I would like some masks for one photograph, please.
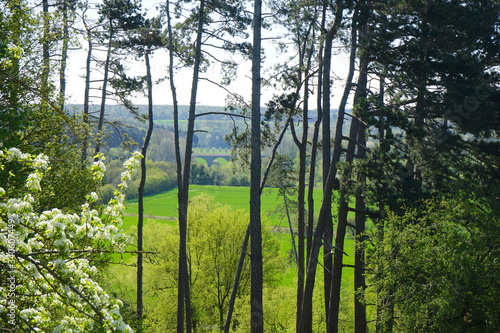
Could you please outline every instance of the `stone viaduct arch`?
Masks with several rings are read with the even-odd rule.
[[[207,167],[211,167],[214,161],[218,158],[222,158],[226,160],[226,161],[230,161],[232,157],[232,155],[230,154],[218,154],[200,153],[194,153],[192,156],[193,159],[200,158],[204,159],[207,163]]]

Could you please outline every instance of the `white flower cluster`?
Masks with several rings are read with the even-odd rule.
[[[32,195],[41,190],[40,183],[44,173],[49,167],[48,159],[45,155],[33,156],[21,153],[18,149],[12,148],[7,151],[0,151],[0,169],[7,163],[22,163],[33,170],[29,175],[26,182],[26,194],[22,197],[2,200],[7,190],[0,187],[0,250],[0,267],[10,267],[13,282],[9,282],[10,288],[4,287],[7,283],[0,280],[0,317],[3,313],[12,314],[17,319],[16,326],[28,322],[33,331],[72,332],[85,332],[98,328],[108,332],[132,332],[131,328],[124,323],[119,311],[122,302],[109,296],[94,279],[98,270],[91,263],[105,257],[107,252],[122,250],[126,244],[127,237],[119,232],[122,221],[125,197],[121,191],[117,191],[114,198],[106,208],[102,216],[90,204],[98,199],[96,193],[92,193],[87,196],[87,203],[83,204],[79,213],[67,214],[57,208],[37,214],[34,208],[35,199]],[[140,153],[135,155],[125,163],[121,189],[126,188],[126,182],[135,170],[141,157]],[[93,175],[98,179],[103,177],[105,169],[104,165],[101,159],[92,166]]]
[[[117,186],[121,189],[124,189],[128,187],[127,182],[132,179],[133,173],[138,169],[140,162],[141,158],[143,157],[140,152],[134,152],[132,157],[125,162],[124,165],[125,171],[121,173],[121,183]]]

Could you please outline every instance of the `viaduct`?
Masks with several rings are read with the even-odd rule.
[[[207,162],[207,167],[211,167],[214,161],[218,158],[222,158],[226,160],[226,161],[230,161],[233,155],[229,154],[220,154],[200,153],[193,153],[192,156],[193,160],[197,158],[201,158]]]

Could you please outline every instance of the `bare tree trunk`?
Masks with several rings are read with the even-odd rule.
[[[356,237],[355,260],[354,285],[356,293],[360,293],[360,295],[355,296],[355,333],[363,333],[367,332],[366,306],[364,302],[364,292],[366,288],[365,273],[365,256],[364,243],[368,237],[364,234],[365,228],[366,217],[363,212],[366,210],[366,206],[363,193],[358,193],[356,197],[355,233]],[[358,141],[361,145],[366,145],[365,135],[364,134],[365,127],[362,123],[359,128]],[[365,158],[366,154],[365,149],[361,148],[358,153],[359,158]],[[362,176],[358,178],[358,182],[363,182],[365,178]]]
[[[43,27],[42,53],[42,65],[41,86],[42,104],[42,108],[47,104],[48,100],[49,86],[50,64],[50,47],[49,42],[50,24],[50,20],[49,5],[48,0],[42,0]]]
[[[312,332],[312,296],[315,282],[319,251],[323,242],[323,236],[326,225],[326,223],[331,223],[331,213],[329,210],[331,203],[326,202],[331,200],[336,174],[337,172],[336,163],[331,163],[329,173],[323,197],[323,202],[320,211],[317,225],[313,237],[311,251],[307,265],[304,293],[304,297],[302,307],[302,316],[299,321],[299,327],[298,332],[307,333]],[[334,149],[334,154],[332,160],[341,156],[336,156]]]
[[[323,75],[324,69],[323,65],[324,41],[320,45],[318,52],[318,74],[317,102],[316,100],[317,108],[317,118],[315,122],[311,146],[311,162],[309,178],[308,201],[308,219],[307,242],[307,254],[306,258],[308,262],[308,257],[311,251],[314,226],[314,195],[313,195],[316,172],[316,161],[318,153],[319,134],[321,127],[323,115]],[[326,18],[327,6],[326,2],[322,7],[321,29],[322,33],[326,30]]]
[[[82,15],[82,20],[85,30],[87,41],[87,57],[85,63],[85,87],[83,93],[83,129],[82,146],[81,161],[82,167],[86,165],[87,161],[87,155],[89,144],[89,115],[90,93],[90,67],[92,59],[92,52],[93,48],[91,28],[87,21],[86,14],[87,8],[84,8]]]
[[[166,0],[167,26],[168,34],[169,56],[169,80],[173,103],[174,129],[174,146],[176,162],[177,178],[177,184],[179,192],[180,193],[183,185],[182,180],[182,158],[180,150],[179,118],[178,117],[179,114],[178,109],[178,103],[175,83],[174,78],[174,55],[173,50],[174,46],[172,24],[171,26],[170,5],[170,0]]]
[[[323,193],[327,184],[327,179],[331,161],[331,151],[330,118],[331,108],[330,104],[331,92],[331,64],[333,39],[337,31],[331,29],[326,37],[324,53],[323,74],[323,81],[322,85],[323,89],[322,98],[323,98],[322,127],[322,160],[323,182]],[[329,301],[332,265],[331,247],[333,234],[333,228],[331,212],[331,197],[326,200],[327,207],[325,208],[326,218],[329,222],[325,224],[323,248],[324,260],[323,265],[324,287],[325,313],[328,318],[329,310]]]
[[[113,26],[111,20],[109,23],[109,38],[106,56],[106,59],[104,65],[104,73],[101,91],[101,102],[98,121],[96,143],[94,155],[95,157],[100,151],[102,143],[102,130],[104,122],[107,94],[107,88],[109,77],[109,69],[111,58],[112,46]]]
[[[181,231],[181,208],[180,203],[184,200],[183,195],[184,191],[183,186],[183,179],[182,158],[180,150],[180,141],[178,107],[176,88],[174,80],[174,57],[173,50],[174,46],[173,39],[173,32],[171,23],[170,6],[170,1],[168,0],[166,2],[167,23],[169,46],[169,79],[173,102],[174,115],[174,145],[176,160],[177,177],[179,213],[179,228]],[[177,306],[177,332],[183,332],[184,328],[185,314],[185,303],[184,283],[189,283],[185,280],[184,273],[184,269],[181,269],[181,246],[180,244],[179,249],[178,289],[177,292],[178,299]],[[186,227],[187,221],[183,220],[184,227]],[[182,259],[185,263],[187,261],[187,257]],[[183,218],[187,213],[183,214]],[[184,240],[184,247],[186,241]]]
[[[315,221],[314,198],[314,194],[316,171],[316,161],[318,153],[319,134],[322,121],[322,97],[323,75],[323,58],[324,44],[321,43],[318,53],[318,81],[317,112],[317,118],[315,122],[311,145],[311,150],[308,193],[308,213],[306,237],[306,255],[305,262],[309,263],[313,241],[314,219]],[[304,282],[305,278],[304,271],[298,274],[300,280],[302,280],[300,284],[298,282],[297,303],[296,330],[299,331],[299,327],[302,316],[302,310],[304,287]],[[325,4],[322,10],[321,31],[325,31],[326,11],[327,9]]]
[[[330,304],[330,311],[328,314],[328,332],[338,333],[338,321],[340,309],[340,296],[343,268],[344,246],[346,230],[348,222],[347,219],[349,210],[347,193],[347,189],[342,186],[340,190],[337,227],[335,237],[335,242],[332,253],[333,255],[333,268],[331,278],[331,284],[329,300]],[[352,119],[351,122],[349,138],[349,142],[346,153],[346,162],[349,163],[353,161],[356,146],[355,143],[358,133],[359,123],[357,119]]]
[[[331,277],[331,281],[329,301],[329,310],[327,322],[327,332],[338,333],[338,319],[340,307],[340,294],[344,252],[343,250],[347,224],[347,214],[349,210],[345,189],[341,189],[340,193],[337,226],[335,237],[335,244],[333,250],[333,265]]]
[[[376,292],[376,313],[375,332],[382,333],[389,333],[393,331],[394,315],[394,307],[391,301],[383,296],[381,296],[381,291],[380,287],[377,287]],[[384,212],[384,205],[386,201],[386,197],[382,194],[380,194],[378,200],[379,205],[378,207],[378,211],[380,218],[377,227],[381,241],[384,239],[384,222],[383,218]],[[387,74],[387,68],[384,68],[383,73],[379,76],[380,84],[379,88],[380,94],[379,103],[382,110],[384,105],[385,91],[385,78]],[[382,143],[385,139],[385,124],[384,113],[380,111],[378,126],[379,124],[378,140]],[[383,274],[384,268],[383,263],[379,263],[376,268],[376,274]],[[388,294],[392,294],[391,290]]]
[[[331,122],[330,120],[331,106],[330,100],[331,96],[331,65],[333,45],[333,40],[337,34],[341,24],[343,16],[343,1],[336,1],[336,12],[335,19],[332,26],[326,35],[324,50],[323,64],[322,97],[322,162],[323,178],[323,189],[324,193],[327,185],[327,180],[331,162],[336,164],[339,160],[332,160],[331,149],[332,149],[331,140]],[[330,312],[329,303],[332,267],[333,263],[331,255],[332,251],[333,227],[331,211],[331,195],[324,203],[330,206],[325,208],[325,214],[329,214],[324,217],[330,221],[325,224],[323,245],[324,263],[323,261],[324,289],[324,294],[326,318]],[[340,110],[338,116],[340,119]]]
[[[307,149],[308,127],[308,101],[309,89],[307,73],[305,73],[304,92],[304,102],[302,114],[302,138],[296,142],[299,150],[299,169],[297,195],[298,208],[297,217],[298,239],[298,246],[297,267],[298,271],[297,278],[297,302],[301,302],[303,298],[305,264],[306,242],[306,221],[305,217],[306,209],[305,195],[306,187],[306,169]],[[301,59],[300,67],[304,67],[303,59]],[[301,314],[297,312],[298,318]]]
[[[91,64],[93,46],[90,26],[88,26],[85,17],[85,12],[83,15],[83,22],[86,30],[86,34],[88,46],[86,62],[85,75],[84,102],[83,109],[83,138],[81,160],[82,166],[86,165],[87,161],[87,154],[89,138],[89,110],[90,98]]]
[[[366,215],[365,214],[366,206],[363,192],[359,189],[356,194],[355,207],[355,232],[356,240],[354,264],[355,268],[354,275],[354,284],[355,292],[361,294],[355,296],[354,302],[355,318],[355,333],[365,333],[367,330],[366,307],[363,301],[364,291],[366,289],[365,272],[365,259],[364,242],[367,238],[364,234],[365,230]],[[366,157],[366,141],[365,134],[366,126],[361,117],[364,110],[360,110],[359,102],[367,97],[367,91],[368,67],[369,61],[366,55],[362,55],[359,60],[360,66],[357,86],[354,97],[354,105],[355,105],[353,121],[358,122],[357,137],[357,149],[356,158],[363,159]],[[360,28],[359,39],[362,41],[366,36],[366,25]],[[357,178],[358,183],[364,183],[366,178],[362,173]]]
[[[298,258],[299,258],[298,254],[297,249],[294,232],[291,219],[289,208],[288,199],[285,192],[284,194],[283,192],[283,197],[284,201],[286,214],[289,227],[290,234],[294,256],[295,261],[298,266]]]
[[[69,41],[70,38],[69,33],[69,25],[68,10],[69,12],[68,4],[68,0],[63,0],[62,14],[63,22],[62,46],[61,53],[61,60],[59,78],[60,83],[59,92],[58,103],[61,110],[64,110],[65,105],[66,85],[66,71],[68,55]]]
[[[253,36],[252,67],[252,105],[251,134],[251,161],[250,170],[251,174],[250,187],[250,206],[251,274],[251,333],[262,333],[264,330],[263,305],[263,291],[262,246],[261,223],[261,206],[260,197],[261,191],[260,187],[261,175],[261,149],[260,112],[261,54],[262,0],[254,0]]]
[[[316,175],[316,164],[318,149],[319,136],[319,132],[321,125],[322,116],[321,113],[321,109],[318,109],[318,117],[315,122],[314,127],[313,134],[311,140],[311,150],[309,172],[308,196],[308,213],[307,226],[306,239],[307,243],[306,250],[306,260],[307,262],[312,245],[312,239],[314,227],[314,215],[315,211],[314,202],[314,194]]]
[[[337,228],[335,238],[335,245],[332,251],[333,255],[333,262],[329,300],[329,310],[327,324],[327,332],[338,333],[338,320],[340,309],[340,299],[341,281],[343,267],[344,245],[347,222],[347,215],[349,210],[346,189],[341,187],[340,192]],[[336,130],[334,148],[334,154],[340,157],[342,150],[342,145],[343,137],[342,130],[345,113],[346,103],[352,87],[357,47],[357,30],[356,25],[358,13],[358,7],[356,7],[352,20],[351,40],[350,61],[349,72],[341,104],[339,107],[339,117]],[[354,156],[355,146],[354,142],[356,141],[358,130],[358,122],[352,118],[346,157],[346,162],[352,162]],[[339,163],[338,159],[335,163]]]
[[[314,126],[314,130],[312,138],[311,153],[311,159],[309,175],[308,198],[308,219],[306,237],[306,263],[309,263],[310,259],[310,256],[312,252],[314,223],[315,219],[314,212],[315,214],[314,199],[315,180],[316,174],[316,162],[320,129],[322,117],[321,116],[321,109],[318,108],[318,117],[316,121]],[[297,303],[298,311],[302,306],[303,296],[302,296],[299,304],[299,298]],[[300,320],[301,316],[297,316],[297,332]],[[303,294],[304,283],[303,281],[302,286],[302,292]],[[304,272],[302,278],[304,281]]]
[[[323,145],[323,174],[324,178],[323,195],[323,201],[317,226],[312,240],[311,249],[307,263],[306,278],[303,299],[301,307],[301,316],[299,319],[299,332],[307,333],[312,332],[312,299],[315,281],[319,248],[324,244],[325,258],[324,264],[325,288],[325,306],[328,307],[329,283],[328,284],[331,263],[328,255],[331,251],[331,236],[333,233],[331,219],[331,199],[333,192],[334,180],[336,176],[336,162],[341,157],[334,154],[330,162],[330,99],[331,87],[330,78],[332,47],[333,39],[337,33],[342,21],[343,1],[339,0],[336,3],[336,11],[335,19],[326,36],[323,63],[322,97]],[[339,112],[338,119],[343,118],[343,114]],[[323,235],[325,238],[323,242]]]
[[[153,111],[152,82],[151,69],[149,55],[150,52],[148,48],[144,53],[147,74],[146,75],[147,79],[148,99],[148,127],[145,139],[142,147],[141,148],[141,153],[143,157],[141,161],[141,176],[138,191],[138,219],[137,242],[137,249],[138,253],[137,262],[137,306],[136,315],[139,327],[142,327],[143,309],[143,232],[144,210],[144,188],[146,180],[146,175],[147,171],[146,166],[146,159],[148,146],[152,135],[154,122],[153,117]]]
[[[228,311],[224,327],[224,332],[229,332],[233,312],[241,275],[248,246],[250,235],[250,223],[249,223],[244,239],[241,250],[237,270],[236,272],[231,295],[228,307]],[[262,178],[260,185],[260,194],[262,194],[265,184],[273,162],[276,155],[277,150],[287,130],[289,122],[292,120],[289,118],[280,135],[274,147],[268,164]]]
[[[250,224],[249,224],[246,231],[240,254],[240,258],[239,260],[235,278],[231,295],[228,308],[228,312],[225,323],[224,328],[224,333],[229,333],[231,324],[232,316],[234,310],[234,306],[237,294],[237,291],[242,272],[247,249],[250,236]]]
[[[179,206],[179,230],[180,234],[179,253],[179,270],[178,293],[178,305],[177,332],[184,332],[184,320],[186,325],[186,332],[191,332],[193,328],[192,324],[190,286],[190,281],[188,268],[187,245],[187,221],[189,194],[189,184],[193,142],[197,92],[198,88],[202,49],[202,40],[204,20],[205,4],[205,0],[201,0],[199,10],[197,34],[195,49],[195,54],[189,111],[184,159],[182,178],[182,182],[179,186],[178,202]]]

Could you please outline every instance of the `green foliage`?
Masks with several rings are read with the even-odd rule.
[[[45,196],[38,194],[44,192],[44,178],[50,166],[48,157],[42,154],[35,156],[23,153],[14,147],[0,152],[0,169],[9,164],[19,164],[29,172],[22,190],[13,197],[9,188],[0,187],[0,318],[2,329],[19,332],[35,331],[68,332],[131,332],[130,327],[125,324],[120,313],[121,301],[110,297],[97,282],[98,269],[105,265],[110,253],[122,251],[128,238],[119,232],[125,196],[118,190],[113,200],[105,207],[96,206],[97,195],[93,192],[88,194],[84,203],[72,213],[66,213],[56,206],[44,211],[36,211]],[[126,182],[137,165],[138,155],[125,163],[126,169],[122,177],[121,190],[127,186]],[[103,178],[104,164],[98,160],[89,170],[96,182]]]
[[[0,61],[0,128],[1,146],[7,148],[15,147],[26,153],[45,154],[51,160],[51,168],[46,171],[42,184],[44,191],[38,194],[37,211],[47,210],[55,207],[68,211],[78,209],[85,201],[85,196],[96,188],[97,184],[86,167],[81,166],[78,152],[79,132],[78,123],[61,110],[58,103],[47,98],[56,94],[56,89],[51,85],[41,88],[43,79],[39,67],[41,55],[37,51],[39,38],[37,29],[39,22],[34,11],[22,1],[5,1],[0,4],[1,17],[0,28],[0,45],[8,45]],[[9,194],[15,195],[15,191],[20,189],[27,174],[15,165],[7,164],[0,172],[0,184],[8,189]]]
[[[147,159],[147,177],[144,190],[144,195],[151,195],[156,194],[170,190],[176,186],[175,169],[173,165],[169,163],[161,161],[155,162]],[[114,160],[108,164],[105,175],[105,185],[100,188],[101,198],[105,202],[110,199],[112,194],[111,189],[119,183],[121,175],[120,160]],[[139,175],[135,174],[126,191],[127,199],[133,199],[137,198],[138,194]]]
[[[35,22],[35,16],[23,1],[3,1],[0,5],[0,47],[1,51],[0,64],[0,136],[4,147],[18,147],[21,140],[23,126],[32,112],[32,108],[26,102],[37,100],[36,94],[29,89],[36,86],[37,77],[30,72],[37,56],[32,53],[31,42],[34,37],[33,26]]]
[[[500,220],[483,201],[458,199],[443,202],[425,201],[419,209],[408,209],[404,215],[390,214],[384,222],[384,226],[371,234],[374,246],[369,253],[369,276],[377,293],[377,300],[382,310],[378,319],[380,331],[388,331],[393,321],[395,331],[428,332],[497,332],[500,326],[499,287],[498,276],[500,253],[498,245],[500,234]]]
[[[131,0],[105,0],[99,7],[99,13],[103,22],[107,20],[110,25],[115,25],[115,28],[125,30],[136,29],[144,23],[144,19],[141,14],[141,3]]]
[[[215,203],[213,198],[203,195],[192,199],[188,219],[188,244],[190,279],[192,294],[193,325],[201,330],[216,330],[223,325],[243,239],[248,225],[248,215],[242,211],[233,210],[227,205]],[[145,249],[159,253],[148,257],[146,267],[146,288],[150,294],[148,307],[150,311],[146,318],[152,332],[161,332],[172,331],[175,327],[175,305],[176,294],[175,290],[177,274],[178,230],[158,223],[151,222],[145,225]],[[263,248],[266,285],[273,286],[284,264],[280,256],[280,245],[268,229],[263,232]],[[249,293],[249,265],[246,261],[238,294],[238,304],[244,302]],[[246,318],[235,318],[235,326],[240,322],[246,321]]]
[[[224,64],[228,61],[221,61],[212,56],[212,53],[215,48],[220,49],[232,54],[239,53],[245,56],[249,56],[251,47],[250,43],[245,40],[248,36],[247,30],[251,23],[251,17],[245,9],[244,2],[231,0],[227,1],[215,0],[205,5],[202,32],[205,36],[202,47],[209,54],[204,54],[202,60],[202,71],[206,70],[212,60]],[[192,66],[194,62],[195,50],[193,41],[195,38],[198,29],[199,3],[190,1],[178,2],[175,8],[176,19],[182,17],[183,21],[178,21],[173,30],[174,38],[174,47],[173,51],[181,62],[183,66]],[[227,83],[233,73],[227,71],[223,74]]]
[[[498,34],[500,8],[497,1],[396,1],[387,2],[377,10],[370,13],[368,36],[360,41],[363,49],[373,61],[370,68],[384,78],[385,86],[384,102],[375,94],[368,99],[370,106],[363,116],[370,125],[377,128],[374,138],[381,139],[378,145],[369,153],[372,165],[365,170],[389,186],[381,191],[393,197],[384,201],[394,209],[402,203],[410,204],[432,194],[450,191],[447,185],[456,180],[464,170],[461,161],[469,158],[476,145],[488,140],[497,141],[499,125],[497,107],[499,99],[498,79],[499,39],[491,37]],[[383,128],[384,138],[378,137]]]

